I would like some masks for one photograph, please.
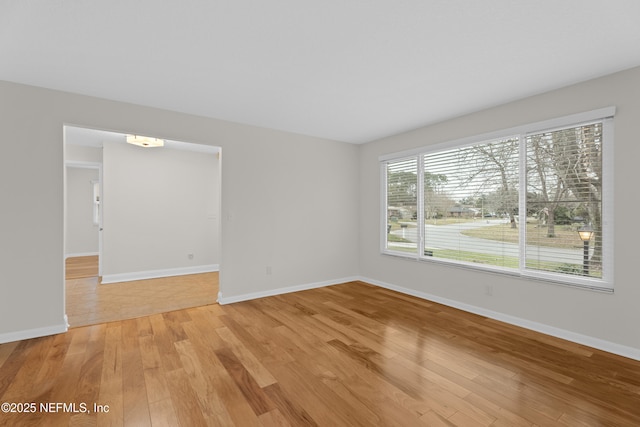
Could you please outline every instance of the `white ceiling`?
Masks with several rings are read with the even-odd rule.
[[[143,0],[0,0],[0,80],[12,81],[354,143],[365,142],[599,76],[640,65],[640,0],[285,0],[193,0],[171,1]]]

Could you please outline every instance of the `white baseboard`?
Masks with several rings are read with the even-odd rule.
[[[359,280],[368,283],[405,294],[431,301],[496,320],[573,342],[636,360],[640,360],[640,349],[626,346],[600,339],[532,321],[452,300],[412,289],[406,288],[364,277],[360,277]]]
[[[219,271],[219,264],[212,264],[210,265],[205,265],[167,269],[144,271],[104,275],[102,277],[101,283],[106,284],[123,282],[158,278],[176,276],[214,272]]]
[[[73,253],[67,254],[65,255],[65,259],[75,257],[94,256],[99,256],[99,253],[97,252],[85,252],[81,253]]]
[[[274,289],[228,297],[223,296],[222,292],[219,292],[218,297],[218,303],[222,305],[261,298],[266,297],[307,290],[349,282],[359,280],[359,278],[354,276],[355,277],[349,277],[300,285]]]
[[[68,329],[66,315],[65,317],[64,324],[61,324],[44,327],[6,333],[0,333],[0,344],[16,341],[24,340],[67,332]]]

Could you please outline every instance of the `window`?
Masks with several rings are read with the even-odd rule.
[[[612,189],[609,162],[611,156],[613,107],[592,112],[472,138],[381,158],[383,181],[383,226],[382,253],[527,276],[609,291],[612,287],[612,233],[610,227]],[[592,237],[586,242],[580,239],[579,228],[592,230]]]
[[[387,215],[389,219],[387,226],[387,248],[402,251],[417,252],[417,234],[416,226],[418,198],[417,193],[418,189],[417,174],[417,158],[406,159],[388,163],[386,172],[387,180]]]

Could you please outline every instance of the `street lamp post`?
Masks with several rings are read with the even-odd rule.
[[[578,233],[580,238],[583,242],[583,276],[589,276],[589,243],[594,233],[594,231],[592,227],[588,225],[579,228]]]

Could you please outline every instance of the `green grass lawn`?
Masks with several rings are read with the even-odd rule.
[[[458,224],[472,222],[483,221],[479,218],[475,219],[460,217],[445,217],[447,218],[429,219],[425,219],[425,224],[430,225],[445,225]]]
[[[417,223],[414,221],[407,221],[401,220],[399,221],[393,221],[389,223],[391,226],[391,231],[399,230],[402,228],[400,224],[404,224],[407,225],[407,228],[417,228]]]
[[[527,244],[532,245],[570,249],[582,249],[582,242],[579,238],[576,225],[555,225],[555,237],[547,237],[547,227],[532,223],[527,223]],[[504,257],[476,252],[454,250],[425,248],[432,252],[434,258],[448,259],[515,269],[519,269],[519,261],[517,257]],[[482,227],[461,232],[463,235],[502,242],[518,244],[519,238],[519,228],[511,228],[510,224],[505,221],[505,223]],[[527,267],[538,270],[562,272],[579,276],[582,272],[582,265],[557,262],[531,260],[527,262]],[[412,242],[393,234],[388,234],[389,249],[402,252],[416,254],[417,247],[393,247],[393,242],[406,243]],[[480,221],[484,221],[479,219],[457,218],[444,218],[436,220],[427,220],[425,224],[438,225],[446,225]],[[391,231],[401,229],[401,223],[407,224],[408,229],[417,227],[416,222],[401,221],[392,223]],[[601,277],[601,271],[593,268],[590,272],[590,277]]]
[[[481,221],[481,219],[472,220],[474,219],[465,218],[449,217],[450,218],[431,219],[425,220],[425,224],[430,225],[445,225],[458,224],[477,221]],[[416,228],[418,223],[414,220],[407,219],[405,220],[401,219],[396,221],[393,220],[388,223],[391,225],[391,231],[393,231],[401,229],[401,224],[405,224],[409,228]]]
[[[390,242],[396,242],[407,243],[411,243],[411,241],[394,234],[388,234],[387,237],[387,241]]]
[[[478,264],[490,265],[517,270],[519,267],[519,261],[517,257],[497,257],[493,255],[475,252],[443,249],[427,249],[431,250],[434,258],[447,259],[468,262]],[[573,275],[582,275],[582,265],[557,262],[531,260],[526,263],[528,268],[538,270],[556,272],[561,272]],[[418,248],[394,247],[390,245],[389,249],[396,251],[410,253],[415,255]],[[602,271],[592,269],[590,272],[590,277],[601,277]]]
[[[534,223],[527,223],[527,244],[557,248],[578,249],[582,248],[582,242],[579,237],[577,231],[577,225],[555,225],[555,237],[547,237],[548,230],[546,226],[540,226]],[[519,240],[519,232],[518,228],[511,228],[511,226],[505,219],[504,223],[491,226],[481,227],[475,229],[463,231],[462,234],[468,236],[503,242],[518,244]],[[425,224],[432,225],[448,225],[484,221],[481,219],[457,218],[442,218],[425,220]],[[417,228],[416,221],[405,220],[391,222],[391,231],[400,230],[402,224],[407,225],[407,228]]]
[[[576,226],[566,225],[555,225],[555,237],[547,237],[547,227],[531,223],[527,223],[526,235],[528,245],[534,245],[558,248],[575,249],[579,249],[584,246],[578,235]],[[506,223],[492,226],[482,227],[461,232],[463,235],[497,241],[517,244],[519,241],[519,232],[518,228],[511,228],[510,224]]]

